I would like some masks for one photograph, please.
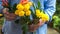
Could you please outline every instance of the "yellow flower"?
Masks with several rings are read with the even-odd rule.
[[[45,13],[45,17],[47,21],[49,20],[49,16],[46,14]]]
[[[38,8],[36,11],[36,16],[40,18],[40,10]]]
[[[46,14],[45,13],[42,17],[43,22],[44,21],[48,21],[49,20],[49,16]]]
[[[20,11],[19,14],[19,16],[24,16],[25,12],[24,11]]]
[[[23,10],[24,8],[22,4],[18,4],[16,8],[19,10]]]
[[[32,6],[32,2],[28,2],[29,5]]]
[[[1,13],[0,16],[3,16]]]
[[[36,13],[39,14],[40,12],[40,10],[38,9],[36,9]]]
[[[31,15],[31,11],[29,10],[25,12],[26,16],[30,16]]]
[[[43,13],[43,10],[41,13],[39,9],[36,10],[36,15],[37,17],[42,19],[44,21],[48,21],[49,20],[49,16],[48,15]]]
[[[25,4],[24,6],[24,10],[29,10],[30,9],[30,5],[29,4]]]
[[[42,11],[40,14],[41,19],[44,15],[44,13]]]
[[[17,15],[19,15],[20,10],[16,10],[15,13]]]

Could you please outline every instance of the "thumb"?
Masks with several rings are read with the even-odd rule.
[[[10,10],[8,8],[4,8],[3,11],[4,14],[9,14],[8,10]]]
[[[39,25],[41,25],[43,21],[42,20],[41,18],[39,21]]]
[[[40,18],[39,23],[42,23],[42,19],[41,20]]]

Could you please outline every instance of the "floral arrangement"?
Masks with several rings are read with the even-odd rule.
[[[25,29],[24,33],[25,31],[26,33],[28,25],[33,24],[38,24],[39,23],[39,19],[42,19],[44,21],[48,21],[49,20],[49,16],[46,14],[45,14],[43,10],[39,9],[40,8],[40,4],[39,0],[38,0],[38,4],[37,2],[38,6],[36,6],[36,7],[35,9],[34,3],[33,3],[28,0],[20,0],[22,1],[18,4],[17,4],[16,8],[18,9],[15,11],[15,14],[21,17],[21,22],[23,26],[24,24],[23,29],[24,30]],[[30,8],[32,5],[34,7],[34,11],[31,9]],[[30,19],[30,15],[32,15],[33,20],[31,21]],[[27,26],[27,27],[26,28],[26,26]]]
[[[18,4],[14,4],[12,7],[9,2],[7,6],[5,6],[3,7],[9,8],[9,12],[12,13],[13,13],[20,17],[19,21],[18,19],[19,22],[22,26],[23,34],[27,34],[26,33],[28,30],[28,25],[33,24],[38,24],[39,23],[39,19],[42,19],[44,21],[48,21],[49,20],[49,16],[46,14],[44,12],[41,8],[40,10],[41,5],[39,0],[36,1],[38,1],[37,5],[38,3],[38,6],[35,6],[33,2],[31,2],[28,0],[20,0],[20,3]],[[34,12],[31,8],[30,10],[31,6],[34,8]],[[30,18],[31,14],[33,19],[31,20]]]

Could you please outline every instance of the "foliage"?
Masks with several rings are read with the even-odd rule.
[[[56,28],[60,29],[60,0],[57,0],[56,7],[56,11],[53,17],[52,23],[53,21],[53,27]]]
[[[53,23],[53,27],[59,29],[60,29],[60,18],[57,16],[53,16],[53,21],[52,21]]]
[[[59,13],[60,15],[60,0],[57,0],[56,6],[56,10],[55,15],[58,15],[60,18]]]

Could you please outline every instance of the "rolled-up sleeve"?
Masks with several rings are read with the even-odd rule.
[[[0,13],[2,13],[3,6],[2,5],[2,0],[0,0]]]
[[[50,19],[48,20],[51,21],[52,19],[52,17],[56,10],[56,0],[48,0],[45,2],[44,9],[45,13],[48,14]]]

